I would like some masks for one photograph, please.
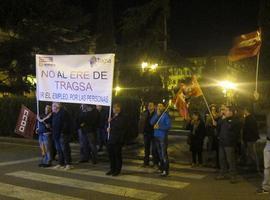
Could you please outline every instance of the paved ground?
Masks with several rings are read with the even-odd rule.
[[[227,181],[214,181],[216,174],[215,170],[210,168],[191,168],[188,164],[188,154],[184,140],[180,140],[176,138],[171,138],[171,146],[169,150],[172,162],[171,167],[171,175],[166,178],[162,178],[150,168],[141,168],[141,162],[142,150],[141,145],[135,145],[124,149],[124,167],[123,174],[117,178],[109,177],[104,175],[108,168],[108,162],[105,155],[100,155],[100,162],[95,166],[89,163],[74,165],[75,169],[68,171],[51,169],[44,169],[37,167],[39,160],[39,150],[35,142],[27,142],[24,140],[17,140],[0,138],[0,200],[20,199],[33,200],[82,200],[80,199],[99,200],[137,199],[148,200],[178,200],[178,199],[191,200],[270,200],[270,195],[259,196],[255,192],[257,187],[260,183],[261,177],[256,174],[241,173],[238,184],[231,184]],[[78,160],[78,147],[76,144],[72,149],[74,161]]]

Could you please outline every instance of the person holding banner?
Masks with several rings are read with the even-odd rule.
[[[124,141],[124,135],[126,130],[125,127],[126,122],[125,121],[125,117],[122,112],[121,108],[122,108],[120,104],[116,102],[113,106],[113,116],[109,121],[109,127],[107,128],[108,136],[107,146],[108,154],[110,162],[110,170],[105,174],[108,175],[117,176],[121,173],[122,165],[122,148]]]
[[[52,148],[52,132],[51,128],[52,122],[52,109],[50,105],[46,105],[44,114],[40,116],[37,116],[38,122],[38,126],[36,131],[39,136],[39,143],[41,151],[42,157],[41,164],[40,162],[39,167],[49,167],[51,166],[52,158],[51,150]]]
[[[52,105],[52,109],[53,113],[52,118],[52,126],[53,138],[57,152],[58,156],[58,160],[59,164],[55,166],[56,169],[61,168],[68,170],[72,168],[71,163],[71,155],[70,144],[69,144],[71,136],[71,126],[70,128],[71,122],[70,117],[67,111],[63,108],[61,104],[55,101]]]
[[[159,157],[160,163],[161,176],[168,176],[169,172],[169,161],[167,152],[168,142],[168,130],[170,129],[171,125],[171,120],[168,114],[165,109],[165,105],[163,103],[159,103],[157,106],[157,110],[151,120],[151,123],[154,127],[154,137],[156,148],[157,148]]]

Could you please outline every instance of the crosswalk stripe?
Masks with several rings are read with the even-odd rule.
[[[87,181],[79,180],[68,178],[49,175],[25,171],[16,171],[18,172],[14,172],[6,174],[7,175],[20,178],[42,182],[47,183],[54,184],[76,188],[90,190],[103,193],[121,196],[123,197],[127,197],[144,200],[158,200],[163,198],[167,195],[163,193],[147,191],[143,190],[124,187],[104,184]]]
[[[19,186],[12,185],[4,183],[0,183],[0,194],[3,196],[11,197],[19,199],[28,200],[32,200],[36,199],[41,200],[57,200],[61,199],[70,200],[83,200],[80,198],[70,197],[65,195],[61,195],[54,193],[37,190],[23,187]]]
[[[85,175],[111,179],[116,180],[132,182],[137,183],[148,184],[166,187],[173,188],[181,189],[189,185],[191,183],[182,182],[178,181],[166,180],[151,178],[138,176],[130,175],[126,175],[122,174],[121,176],[114,177],[105,175],[104,171],[91,170],[81,169],[74,169],[67,172],[74,174]],[[52,169],[54,168],[49,168]]]
[[[170,170],[170,176],[173,177],[185,178],[192,179],[202,179],[206,177],[206,175],[198,174],[193,173],[181,172]],[[146,168],[138,166],[127,165],[123,165],[122,169],[124,170],[122,171],[128,171],[142,173],[150,173],[152,174],[156,172],[157,171],[153,168]],[[91,168],[98,169],[100,169],[102,167],[104,170],[108,168],[108,164],[102,163],[98,163],[97,165],[91,166]]]
[[[183,178],[196,179],[202,179],[207,176],[205,175],[190,173],[178,172],[174,171],[170,171],[170,176]],[[149,168],[142,168],[134,166],[123,166],[123,169],[128,171],[143,172],[150,173],[154,173],[155,169]]]
[[[191,168],[190,166],[178,164],[172,163],[170,163],[170,167],[177,169],[186,169],[195,171],[210,172],[216,172],[216,169],[208,168]],[[142,160],[128,159],[123,159],[125,163],[126,162],[127,162],[135,164],[142,164],[143,162]]]
[[[42,158],[36,157],[35,158],[25,159],[12,161],[2,162],[0,162],[0,166],[6,166],[10,165],[19,164],[30,162],[37,161],[41,159]]]

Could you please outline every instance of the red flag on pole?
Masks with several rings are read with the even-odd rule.
[[[20,113],[18,118],[17,123],[15,130],[15,133],[22,136],[26,138],[33,138],[34,130],[35,130],[36,118],[36,114],[23,105],[22,105]]]
[[[188,110],[188,104],[187,104],[183,90],[180,88],[176,95],[174,104],[178,111],[180,116],[184,118],[185,119],[187,119],[189,115]]]
[[[203,93],[199,84],[197,80],[196,76],[192,76],[191,83],[189,87],[189,96],[198,97],[203,95]]]
[[[229,53],[228,58],[231,61],[237,61],[246,58],[255,56],[259,53],[261,45],[261,35],[260,31],[255,31],[247,34],[243,34],[240,36],[236,38],[235,38],[233,46]]]

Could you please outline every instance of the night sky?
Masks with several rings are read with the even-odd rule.
[[[192,55],[220,55],[227,54],[229,48],[231,47],[233,38],[243,33],[251,32],[257,29],[258,23],[259,0],[172,0],[172,14],[170,22],[170,30],[171,36],[170,45],[181,54],[189,56]]]
[[[258,16],[260,0],[171,0],[171,16],[168,23],[169,25],[168,29],[170,37],[169,44],[169,48],[175,50],[184,56],[195,56],[218,55],[226,55],[230,47],[231,47],[233,38],[243,33],[252,32],[258,28]],[[116,23],[117,23],[127,8],[141,5],[150,0],[112,0],[114,4],[114,15]],[[93,8],[96,4],[98,0],[92,0],[90,1],[84,1]]]

